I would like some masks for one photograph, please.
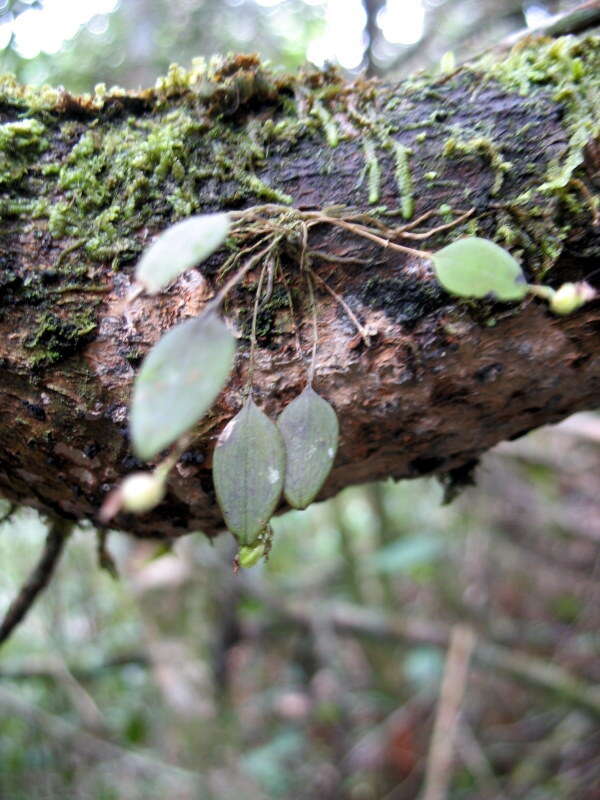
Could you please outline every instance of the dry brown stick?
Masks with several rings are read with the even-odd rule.
[[[423,800],[445,800],[452,773],[452,759],[458,728],[460,710],[465,691],[469,667],[475,643],[475,636],[472,629],[463,625],[455,625],[452,629],[432,737],[427,762],[423,796]]]
[[[61,519],[54,519],[50,524],[43,551],[37,564],[10,605],[0,625],[0,646],[4,643],[27,615],[39,594],[46,588],[50,581],[72,527],[74,523]]]

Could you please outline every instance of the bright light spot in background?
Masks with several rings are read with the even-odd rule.
[[[49,0],[45,0],[43,8],[27,10],[11,21],[0,26],[0,47],[7,45],[11,35],[15,35],[15,48],[23,58],[33,58],[41,52],[52,54],[58,52],[66,41],[70,39],[78,32],[79,28],[96,15],[109,13],[115,10],[119,0]]]
[[[540,26],[546,22],[551,16],[550,12],[543,6],[538,4],[533,4],[524,8],[524,12],[526,23],[528,28],[535,28]]]
[[[386,4],[378,16],[377,22],[386,40],[392,44],[410,45],[420,41],[424,31],[425,11],[422,0],[387,0]]]
[[[327,0],[325,12],[325,29],[323,34],[309,43],[307,50],[307,58],[318,66],[323,66],[326,61],[336,61],[343,67],[347,69],[356,69],[360,64],[363,58],[365,47],[365,35],[366,15],[361,0]]]

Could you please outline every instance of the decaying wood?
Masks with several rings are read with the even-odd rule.
[[[64,165],[83,136],[134,120],[165,125],[165,115],[184,104],[199,119],[198,146],[177,155],[184,174],[198,170],[198,193],[193,211],[248,207],[265,201],[256,183],[236,176],[234,164],[202,176],[199,161],[214,153],[214,125],[225,131],[255,131],[290,117],[286,107],[294,103],[300,129],[276,136],[254,164],[259,182],[291,197],[296,208],[319,209],[341,205],[401,226],[376,208],[398,209],[403,191],[413,193],[413,217],[443,208],[415,230],[422,232],[474,210],[460,225],[426,240],[397,240],[430,250],[474,229],[519,253],[530,279],[546,270],[550,285],[582,278],[597,268],[600,245],[597,198],[600,146],[591,133],[581,165],[574,164],[571,178],[555,190],[541,190],[552,162],[565,163],[574,150],[565,116],[569,98],[559,97],[550,77],[521,94],[481,66],[461,68],[456,73],[396,86],[362,83],[348,89],[333,75],[267,82],[255,60],[242,58],[220,71],[221,86],[148,91],[96,101],[62,94],[53,107],[36,111],[5,98],[0,104],[0,123],[10,124],[26,115],[43,120],[49,143],[39,163]],[[322,493],[324,499],[345,486],[391,476],[398,479],[431,474],[459,476],[490,446],[599,403],[600,395],[600,306],[594,303],[568,318],[553,317],[542,302],[530,299],[518,307],[459,304],[436,287],[428,261],[378,246],[337,226],[323,225],[311,231],[312,268],[345,301],[371,336],[367,348],[339,302],[317,283],[320,340],[314,387],[336,408],[341,424],[341,446],[333,472]],[[223,253],[210,260],[205,277],[193,270],[159,298],[138,298],[124,314],[123,301],[130,287],[135,251],[175,217],[172,207],[157,207],[141,221],[126,247],[88,253],[84,231],[48,231],[48,210],[37,215],[20,211],[17,200],[28,203],[44,190],[54,204],[71,197],[76,188],[55,184],[49,194],[30,160],[25,174],[6,187],[0,227],[0,495],[67,518],[94,519],[104,497],[123,475],[140,466],[131,454],[127,434],[127,406],[135,369],[146,350],[172,325],[201,310],[214,291]],[[223,527],[211,480],[211,455],[217,433],[239,408],[248,362],[248,335],[241,336],[235,375],[170,479],[168,499],[152,513],[139,517],[120,515],[116,525],[138,536],[169,538],[197,529],[213,535]],[[294,325],[285,301],[265,308],[255,374],[256,402],[274,417],[306,384],[306,363],[298,357]],[[280,255],[294,292],[297,324],[306,356],[311,349],[311,319],[293,245]],[[253,301],[250,284],[231,294],[225,313],[243,335]],[[410,148],[410,190],[397,174],[390,140]],[[580,39],[580,61],[590,70],[598,63],[598,39]],[[599,120],[598,98],[585,83],[591,117]],[[378,164],[365,162],[365,140],[376,142]],[[77,265],[77,278],[65,278],[64,263]],[[174,169],[165,176],[165,194],[173,192]],[[44,329],[44,319],[52,319],[54,332]],[[153,168],[143,163],[140,180]],[[368,198],[378,180],[378,197]],[[90,209],[90,226],[99,211]]]

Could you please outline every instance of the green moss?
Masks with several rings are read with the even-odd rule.
[[[3,123],[0,127],[0,190],[4,190],[8,187],[18,184],[21,180],[36,163],[40,153],[44,151],[49,144],[43,136],[45,125],[33,118],[27,118],[18,121]]]
[[[35,329],[31,335],[25,343],[25,347],[33,351],[29,362],[31,367],[49,366],[76,352],[94,331],[96,327],[95,313],[88,308],[72,314],[64,318],[51,311],[45,311],[37,316]]]
[[[487,56],[477,65],[508,89],[529,97],[541,90],[554,89],[554,99],[564,106],[565,113],[564,122],[569,133],[569,145],[565,156],[549,164],[545,181],[540,187],[540,191],[550,193],[564,189],[572,178],[575,171],[583,162],[585,144],[600,135],[600,37],[590,36],[579,40],[569,35],[557,39],[527,40],[520,46],[514,48],[506,58],[496,61]]]
[[[328,144],[332,147],[338,146],[339,138],[339,134],[337,126],[330,112],[326,110],[322,103],[317,99],[313,104],[312,112],[320,122],[325,132]]]
[[[62,280],[77,267],[77,256],[67,253],[71,244],[82,240],[82,252],[91,262],[111,262],[114,268],[138,255],[147,233],[202,209],[210,210],[225,204],[243,206],[262,200],[289,205],[293,199],[279,188],[275,152],[284,154],[303,137],[318,137],[329,146],[318,157],[334,176],[339,165],[334,147],[343,139],[354,139],[364,152],[369,204],[380,203],[384,176],[377,150],[392,153],[383,163],[394,174],[403,217],[413,217],[415,188],[424,179],[462,208],[459,182],[444,180],[445,159],[476,155],[486,158],[494,172],[492,194],[502,195],[510,184],[505,179],[511,166],[498,147],[503,129],[482,130],[465,125],[453,107],[452,92],[465,96],[465,81],[480,89],[482,81],[498,81],[509,91],[523,93],[534,110],[538,90],[562,105],[570,140],[566,156],[553,164],[528,154],[533,177],[519,197],[501,197],[502,202],[531,216],[533,208],[547,204],[543,194],[554,193],[561,197],[560,212],[578,215],[597,209],[597,198],[585,199],[571,181],[583,159],[583,146],[598,129],[599,39],[569,39],[523,44],[499,63],[484,58],[438,88],[427,86],[428,77],[388,88],[362,81],[345,86],[336,70],[309,70],[293,76],[275,71],[251,56],[193,62],[189,71],[174,65],[153,89],[132,94],[98,85],[93,94],[75,98],[62,90],[22,88],[11,78],[0,78],[0,102],[19,120],[0,125],[0,215],[41,221],[34,226],[48,229],[67,254],[61,267]],[[524,248],[527,257],[546,266],[558,255],[569,230],[556,213],[524,222],[514,217],[494,221],[498,237]],[[79,285],[98,283],[92,272],[80,276]],[[431,154],[431,163],[420,154],[426,147]],[[425,159],[430,170],[421,177]],[[455,114],[452,128],[444,121]],[[443,220],[453,220],[449,208]],[[441,157],[438,144],[446,139]],[[467,224],[477,230],[475,217]],[[409,145],[415,152],[409,163]]]
[[[369,139],[363,140],[363,150],[365,161],[365,165],[368,187],[368,201],[371,205],[377,203],[380,197],[381,173],[381,168],[377,156],[375,143]]]
[[[21,88],[11,77],[0,78],[0,103],[43,118],[44,124],[34,117],[4,126],[8,153],[4,171],[11,190],[0,200],[0,213],[7,217],[27,215],[47,221],[49,231],[54,239],[85,239],[84,250],[93,261],[112,261],[114,267],[136,256],[141,248],[140,231],[157,229],[204,208],[248,204],[259,201],[291,205],[293,198],[275,185],[272,169],[267,175],[266,153],[279,143],[288,146],[303,136],[321,134],[332,147],[342,138],[334,118],[343,110],[372,100],[372,92],[362,90],[358,100],[352,98],[337,71],[309,69],[293,76],[269,68],[252,55],[209,60],[196,59],[189,70],[173,65],[151,90],[134,93],[98,85],[94,94],[75,97],[61,90]],[[269,103],[277,113],[273,120],[253,115],[254,107]],[[36,200],[22,201],[27,193]],[[87,114],[92,122],[79,122]],[[0,132],[0,158],[3,138]],[[129,107],[136,115],[126,114]]]
[[[512,163],[504,160],[499,149],[489,138],[480,136],[462,140],[454,136],[447,139],[443,147],[442,154],[445,158],[455,158],[464,155],[476,155],[488,157],[492,168],[495,171],[496,175],[490,194],[493,196],[497,195],[502,187],[505,175],[512,167]]]
[[[497,227],[495,239],[503,242],[510,247],[519,243],[520,238],[518,230],[507,224],[503,224]]]
[[[273,285],[271,296],[262,305],[258,312],[256,329],[257,341],[264,346],[272,344],[273,337],[279,332],[278,320],[282,312],[289,313],[289,302],[286,288],[280,284]],[[254,301],[254,294],[256,286],[248,287],[248,301],[242,308],[237,324],[243,338],[249,342],[251,333]]]
[[[408,220],[413,216],[414,210],[413,184],[410,170],[409,157],[411,151],[398,142],[394,142],[393,146],[395,161],[395,178],[401,198],[401,206],[403,217]]]

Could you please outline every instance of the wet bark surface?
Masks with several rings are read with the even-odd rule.
[[[342,297],[373,336],[367,347],[339,302],[317,285],[319,339],[314,388],[336,408],[341,426],[340,450],[332,473],[320,497],[324,499],[348,485],[389,477],[398,479],[430,475],[461,475],[488,447],[597,404],[600,398],[600,305],[595,302],[568,318],[553,317],[541,301],[527,300],[519,306],[458,303],[437,286],[428,260],[388,250],[342,229],[324,224],[312,230],[308,248],[343,259],[343,263],[314,255],[312,267]],[[212,258],[203,272],[191,270],[158,298],[139,298],[124,312],[123,300],[131,285],[135,253],[90,258],[77,250],[77,280],[57,274],[56,263],[75,239],[49,235],[47,222],[4,211],[0,249],[0,495],[69,518],[93,520],[105,496],[125,474],[142,466],[131,453],[127,430],[128,403],[135,371],[150,346],[172,325],[200,311],[213,293],[222,253]],[[372,112],[392,125],[392,138],[409,148],[415,218],[442,205],[471,213],[479,235],[497,239],[500,226],[512,227],[528,279],[551,266],[546,281],[553,285],[583,278],[598,266],[600,230],[588,196],[598,192],[599,148],[589,141],[584,163],[574,172],[580,204],[559,195],[544,195],[535,211],[511,205],[511,199],[540,186],[551,162],[566,157],[570,143],[562,106],[544,86],[532,98],[507,89],[484,74],[467,70],[416,88],[370,86]],[[212,536],[223,527],[211,480],[211,457],[217,435],[240,406],[248,363],[248,322],[253,301],[253,282],[242,284],[226,302],[225,313],[241,336],[233,379],[199,429],[169,481],[168,497],[154,512],[138,517],[120,514],[115,525],[137,536],[168,538],[199,529]],[[272,145],[256,173],[260,180],[292,197],[294,208],[316,209],[343,204],[373,214],[366,186],[364,136],[350,117],[337,122],[349,135],[334,148],[317,129]],[[281,255],[297,303],[294,321],[278,288],[260,317],[255,384],[255,402],[274,418],[305,386],[311,344],[311,315],[293,247]],[[50,128],[72,121],[77,141],[98,122],[116,125],[124,114],[160,120],[165,112],[141,95],[95,112],[73,100],[45,116]],[[265,202],[250,191],[233,201],[228,181],[212,179],[196,210],[229,208]],[[260,125],[281,113],[281,98],[274,96],[237,108],[226,126]],[[379,160],[381,175],[377,206],[398,207],[400,194],[392,153],[382,149]],[[448,148],[448,140],[470,141],[475,135],[494,143],[510,166],[500,177],[490,153]],[[170,221],[167,213],[134,232],[140,248]],[[431,250],[470,230],[466,225],[457,231],[445,231],[422,243]],[[67,159],[70,150],[55,136],[43,158]],[[3,123],[17,118],[17,108],[1,107]],[[293,326],[298,326],[305,358],[300,358]],[[566,229],[553,259],[547,249]],[[444,222],[443,212],[418,230]],[[52,358],[34,358],[43,345]],[[19,189],[28,199],[32,182]]]

